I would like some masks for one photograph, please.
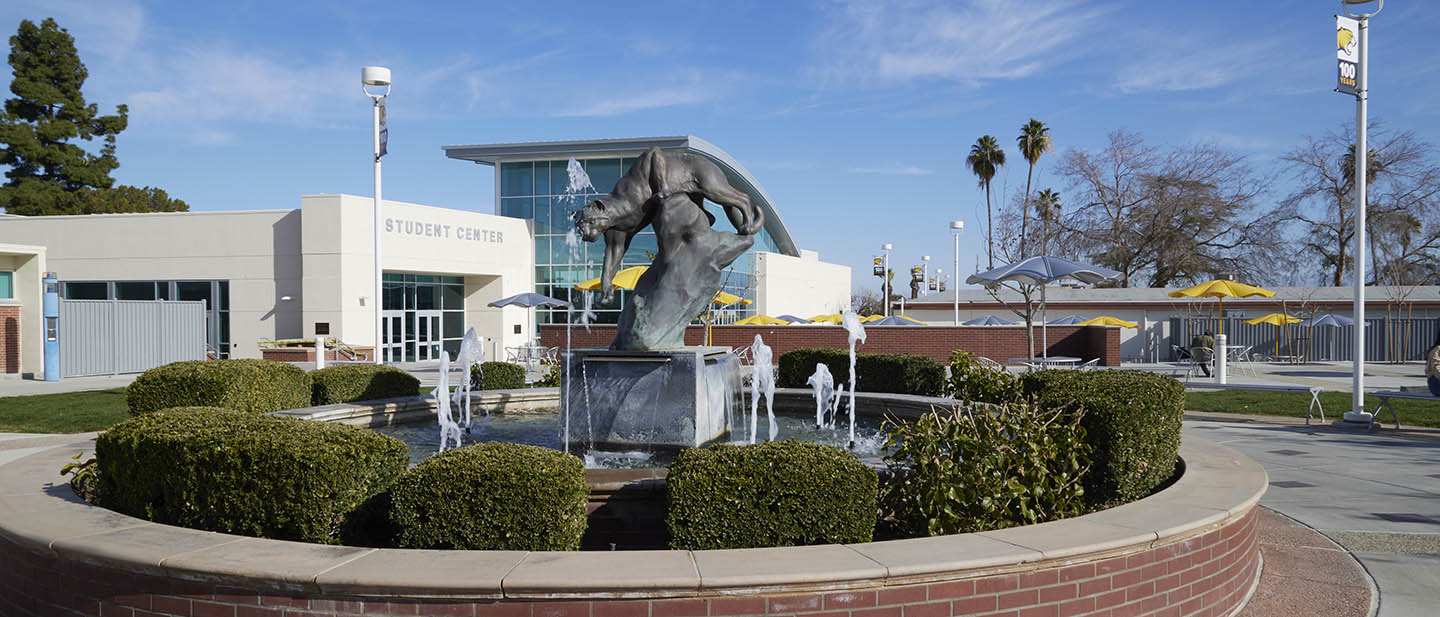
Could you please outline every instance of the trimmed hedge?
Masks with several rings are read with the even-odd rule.
[[[878,475],[851,453],[834,446],[788,440],[743,446],[718,445],[711,448],[682,450],[670,468],[668,478],[669,508],[666,520],[673,548],[693,550],[863,542],[872,540],[877,514]]]
[[[309,372],[313,382],[312,405],[323,405],[418,395],[420,383],[418,379],[402,369],[390,366],[371,364],[341,364]]]
[[[857,391],[937,396],[941,393],[945,374],[943,366],[927,357],[909,354],[862,354],[856,356]],[[849,380],[849,354],[847,349],[796,349],[782,354],[778,360],[777,387],[792,388],[807,388],[807,380],[814,371],[817,363],[826,364],[838,387]]]
[[[1033,397],[1042,409],[1084,410],[1081,425],[1093,450],[1085,484],[1086,498],[1093,508],[1142,498],[1172,477],[1177,460],[1184,406],[1184,386],[1174,378],[1142,371],[1114,370],[1094,371],[1046,370],[1027,374],[1020,381],[1024,395]]]
[[[407,548],[502,550],[577,550],[587,525],[586,505],[589,492],[580,458],[538,446],[492,441],[436,454],[404,474],[390,490],[389,519],[395,534],[395,546]]]
[[[108,507],[156,522],[248,536],[337,544],[346,515],[369,497],[385,489],[403,473],[409,461],[407,446],[398,440],[352,426],[253,414],[226,409],[193,407],[161,410],[132,417],[101,433],[96,443],[101,498]]]
[[[131,414],[140,414],[168,408],[194,406],[213,406],[260,414],[310,406],[313,395],[311,377],[302,369],[288,363],[257,359],[225,359],[175,362],[145,371],[127,389],[127,404]]]
[[[526,387],[526,369],[519,364],[497,361],[487,361],[482,363],[477,367],[473,367],[471,372],[472,386],[485,390],[521,389]],[[483,383],[476,384],[477,372],[483,375]]]
[[[949,376],[942,393],[946,396],[958,400],[1000,404],[1020,400],[1020,391],[1018,380],[1006,371],[989,368],[979,363],[974,354],[961,350],[954,350],[949,365]]]

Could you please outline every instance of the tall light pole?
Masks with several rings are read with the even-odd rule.
[[[382,364],[383,334],[383,313],[381,243],[382,210],[381,201],[381,160],[385,152],[385,143],[382,139],[382,124],[386,98],[389,94],[391,83],[390,69],[383,67],[371,66],[362,68],[362,90],[373,102],[373,208],[373,248],[374,288],[371,300],[374,311],[374,325],[375,345],[373,353],[375,364]]]
[[[922,289],[925,289],[924,285],[928,284],[928,272],[929,261],[931,260],[931,256],[925,254],[922,258],[922,267],[923,271],[922,276]]]
[[[963,220],[956,220],[950,222],[949,226],[954,238],[954,270],[951,272],[958,277],[959,263],[959,243],[960,235],[964,228],[964,224]],[[953,298],[953,325],[959,326],[958,295],[958,288],[952,288]]]
[[[1354,177],[1355,181],[1354,204],[1356,213],[1354,239],[1355,243],[1354,292],[1354,350],[1352,385],[1352,410],[1344,413],[1344,421],[1370,423],[1374,416],[1364,408],[1365,303],[1367,181],[1368,161],[1367,127],[1368,79],[1368,20],[1383,9],[1383,0],[1379,0],[1375,12],[1357,14],[1349,12],[1349,7],[1353,5],[1369,4],[1372,0],[1342,0],[1345,16],[1357,22],[1358,62],[1346,62],[1347,50],[1342,38],[1338,46],[1340,91],[1354,94],[1356,98],[1356,140]],[[1345,18],[1338,18],[1337,37],[1341,36],[1346,24]],[[1350,74],[1347,82],[1347,63]]]
[[[881,248],[884,253],[882,281],[883,296],[884,294],[882,314],[889,317],[890,311],[890,274],[889,261],[890,251],[893,250],[893,244],[889,243],[884,243]]]

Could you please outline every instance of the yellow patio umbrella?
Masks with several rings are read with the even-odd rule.
[[[925,322],[914,319],[904,315],[895,315],[895,317],[913,322],[920,325],[929,325]]]
[[[1219,279],[1191,287],[1170,292],[1168,296],[1177,298],[1184,297],[1214,297],[1219,299],[1219,313],[1220,317],[1219,334],[1223,334],[1223,297],[1249,297],[1254,296],[1271,297],[1275,295],[1274,291],[1223,279]]]
[[[1084,321],[1078,322],[1078,325],[1088,325],[1115,326],[1127,328],[1133,328],[1138,329],[1138,324],[1114,317],[1110,316],[1100,316]]]
[[[757,314],[734,322],[732,325],[788,325],[790,323],[767,315]]]
[[[877,314],[871,314],[873,315],[862,316],[858,318],[861,323],[867,323],[881,319],[885,316]]]
[[[1244,323],[1250,325],[1268,324],[1280,327],[1287,325],[1304,321],[1302,318],[1282,313],[1271,313],[1263,316],[1244,321]],[[1278,334],[1275,340],[1275,356],[1279,355],[1279,338]]]
[[[613,277],[612,283],[615,287],[623,289],[634,289],[641,274],[648,270],[648,266],[633,266],[621,270]],[[575,289],[591,291],[599,290],[601,286],[601,278],[597,277],[575,285]]]
[[[752,301],[730,293],[718,290],[712,302],[722,305],[738,304],[747,305],[752,304]]]
[[[808,318],[809,321],[813,323],[822,323],[839,324],[842,320],[842,316],[839,314],[821,314]]]

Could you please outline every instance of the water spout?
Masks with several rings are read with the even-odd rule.
[[[855,448],[855,389],[858,378],[856,372],[856,355],[855,348],[857,340],[863,343],[866,339],[865,330],[858,317],[853,311],[845,311],[842,317],[842,325],[846,329],[849,347],[850,374],[849,393],[849,416],[850,424],[849,443],[851,448]]]

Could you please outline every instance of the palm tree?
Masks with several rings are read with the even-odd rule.
[[[1048,242],[1050,234],[1050,225],[1052,220],[1057,217],[1061,209],[1059,194],[1048,188],[1038,192],[1035,202],[1038,216],[1044,223],[1040,254],[1048,254]]]
[[[987,254],[990,269],[994,269],[993,230],[993,210],[991,206],[990,189],[991,182],[998,168],[1005,164],[1005,153],[999,146],[997,141],[993,136],[985,135],[978,139],[971,149],[966,161],[971,170],[979,179],[979,185],[985,188],[987,201]]]
[[[1029,196],[1033,177],[1033,170],[1040,157],[1053,149],[1053,143],[1049,134],[1050,128],[1032,117],[1026,124],[1022,126],[1017,140],[1017,144],[1022,155],[1029,164],[1025,194],[1025,198],[1022,204],[1022,225],[1020,239],[1020,255],[1023,259],[1026,255],[1025,246],[1027,237],[1028,223]]]

